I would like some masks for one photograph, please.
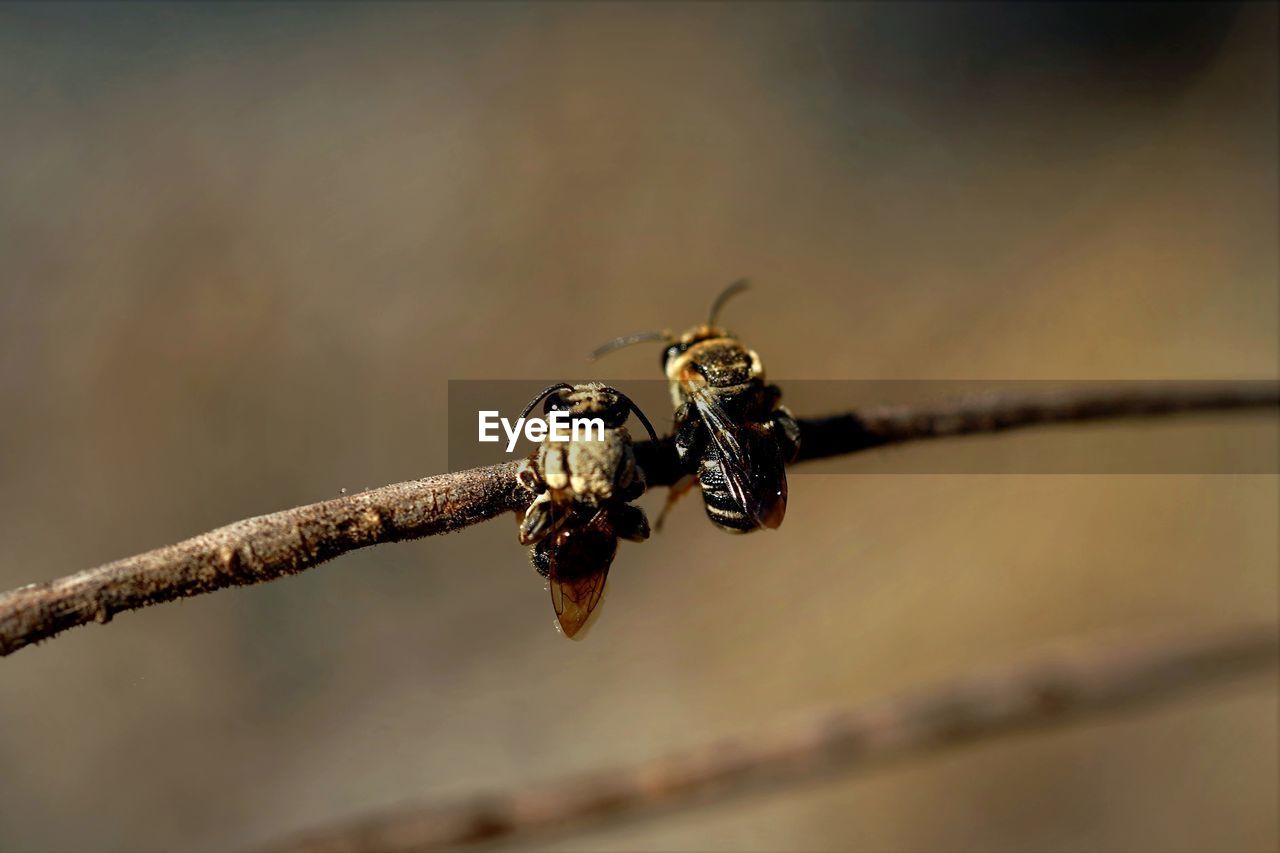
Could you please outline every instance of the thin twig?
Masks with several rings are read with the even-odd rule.
[[[526,502],[515,480],[516,462],[508,463],[396,484],[315,504],[242,520],[181,542],[49,582],[31,584],[0,596],[0,654],[7,654],[72,627],[92,622],[107,623],[116,613],[234,586],[256,584],[301,571],[344,553],[367,546],[453,531],[524,506]]]
[[[805,422],[800,460],[817,459],[909,441],[998,432],[1045,424],[1159,416],[1198,411],[1227,411],[1237,409],[1274,408],[1280,405],[1280,383],[1261,380],[1230,382],[1142,383],[1130,387],[1096,388],[1063,388],[1035,393],[997,392],[973,395],[929,405],[882,406]]]
[[[452,531],[526,506],[529,496],[515,482],[516,463],[508,462],[389,486],[237,522],[179,543],[54,580],[30,585],[0,595],[0,655],[5,655],[78,625],[107,622],[117,613],[228,587],[254,584],[301,571],[358,548]],[[1038,395],[979,395],[931,405],[870,408],[859,412],[801,421],[802,461],[853,453],[884,445],[951,436],[995,432],[1023,426],[1200,411],[1270,408],[1280,405],[1280,384],[1268,380],[1144,385],[1140,387],[1066,389]],[[681,474],[670,440],[639,442],[635,453],[650,486],[672,485]]]
[[[1264,674],[1276,668],[1278,632],[1275,625],[1255,625],[1211,636],[1160,642],[1098,643],[1044,654],[1014,667],[944,682],[910,694],[850,710],[832,712],[736,738],[726,739],[636,766],[591,774],[446,806],[410,808],[302,835],[269,848],[310,853],[355,853],[413,851],[564,832],[718,802],[750,793],[796,785],[833,772],[849,773],[961,745],[1106,715],[1171,699],[1182,693],[1237,677]]]

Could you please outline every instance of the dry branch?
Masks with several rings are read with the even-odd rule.
[[[1248,626],[1218,635],[1157,643],[1108,643],[1048,653],[1021,665],[947,682],[898,698],[759,731],[748,737],[723,740],[638,766],[597,773],[443,807],[409,809],[303,835],[278,845],[278,849],[314,853],[386,853],[442,848],[576,829],[720,801],[765,789],[795,785],[832,772],[852,772],[961,745],[1103,715],[1168,700],[1183,692],[1233,678],[1273,671],[1277,661],[1277,627]]]
[[[528,496],[514,481],[515,463],[503,463],[389,486],[237,522],[191,539],[52,581],[34,584],[0,595],[0,656],[79,625],[108,621],[117,613],[228,587],[259,583],[304,570],[344,553],[367,546],[448,532],[524,507]],[[802,461],[852,453],[886,445],[934,438],[1001,431],[1022,426],[1201,411],[1270,408],[1280,405],[1280,385],[1269,380],[1145,385],[1139,388],[1071,389],[1033,395],[978,395],[932,405],[870,408],[854,413],[801,421]],[[672,443],[666,440],[638,443],[635,454],[651,486],[671,485],[680,475]]]
[[[366,546],[449,532],[521,507],[524,500],[514,478],[517,463],[509,463],[411,481],[236,522],[178,543],[52,581],[34,584],[0,595],[0,654],[6,654],[77,625],[108,622],[116,613],[229,587],[259,583],[304,570],[339,555]]]
[[[1150,417],[1196,412],[1280,407],[1280,382],[1260,380],[1228,382],[1144,383],[1130,387],[1100,388],[1064,388],[1036,393],[996,392],[970,395],[933,404],[870,407],[852,413],[804,421],[800,461],[851,453],[903,442],[997,432],[1046,424]]]

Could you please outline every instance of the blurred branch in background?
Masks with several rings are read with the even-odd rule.
[[[1098,717],[1175,698],[1181,693],[1242,676],[1259,676],[1276,669],[1279,634],[1275,625],[1253,625],[1191,639],[1098,643],[1043,653],[1020,665],[948,681],[903,696],[760,731],[748,737],[726,739],[634,767],[601,772],[445,807],[408,809],[300,836],[278,845],[280,849],[313,853],[359,853],[444,848],[615,823],[624,819],[701,806],[750,793],[802,783],[828,773],[857,771],[997,737]]]
[[[185,541],[52,581],[34,584],[0,595],[0,655],[5,655],[78,625],[108,622],[114,614],[229,587],[255,584],[303,571],[347,552],[372,545],[450,532],[527,506],[529,493],[516,483],[517,461],[396,484],[237,522]],[[1270,380],[1213,382],[1153,384],[1141,389],[1070,389],[1038,394],[984,394],[933,404],[872,408],[825,418],[801,420],[802,462],[918,440],[995,432],[1035,425],[1211,411],[1280,407],[1280,384]],[[681,474],[670,440],[637,443],[635,453],[650,486],[671,486]]]

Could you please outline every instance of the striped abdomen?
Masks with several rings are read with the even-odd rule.
[[[782,520],[786,509],[787,487],[783,458],[777,443],[771,434],[752,429],[742,432],[739,437],[748,443],[750,472],[745,481],[745,494],[737,496],[727,482],[719,450],[713,445],[707,447],[698,462],[697,475],[703,496],[705,510],[710,522],[728,532],[745,533],[761,527],[777,528]],[[751,505],[743,506],[743,498]]]
[[[697,474],[703,497],[706,514],[712,523],[730,532],[747,532],[753,530],[757,525],[748,515],[745,507],[732,496],[726,483],[720,460],[715,448],[708,448],[699,461]]]

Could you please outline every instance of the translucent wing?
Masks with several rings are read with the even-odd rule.
[[[718,451],[722,471],[730,494],[738,503],[750,512],[749,499],[751,476],[751,465],[739,439],[740,427],[729,418],[709,391],[704,387],[692,389],[691,398],[706,427],[709,438]]]
[[[779,526],[785,513],[787,490],[784,470],[776,446],[770,446],[770,437],[760,433],[752,426],[742,426],[734,422],[718,404],[711,392],[704,387],[692,390],[691,398],[706,426],[709,439],[718,451],[721,472],[730,495],[754,525],[773,529]],[[753,463],[752,455],[759,455],[758,464]]]
[[[601,509],[586,525],[563,528],[546,540],[549,588],[554,608],[561,628],[567,637],[574,638],[586,625],[602,599],[609,569],[616,553],[617,537],[608,519],[607,510]]]

